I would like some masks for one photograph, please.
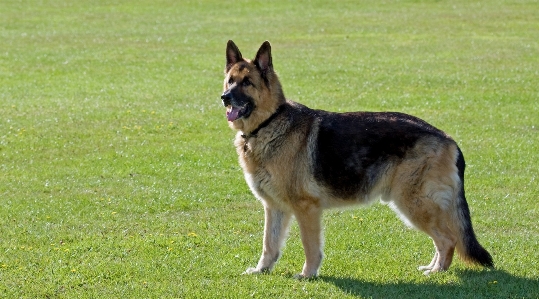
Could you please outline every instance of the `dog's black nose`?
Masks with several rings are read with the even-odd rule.
[[[231,105],[232,96],[229,90],[227,90],[222,94],[221,98],[224,106],[228,106]]]

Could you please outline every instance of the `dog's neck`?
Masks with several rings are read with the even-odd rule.
[[[257,133],[263,128],[269,125],[280,113],[284,111],[284,104],[281,104],[276,110],[269,118],[264,121],[255,129],[248,134],[242,134],[241,137],[242,137],[246,140],[253,137],[257,137]]]

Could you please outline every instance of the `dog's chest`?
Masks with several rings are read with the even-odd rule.
[[[281,199],[290,182],[289,180],[282,180],[290,176],[286,167],[281,166],[282,158],[282,152],[279,147],[275,147],[266,143],[260,143],[260,140],[255,140],[258,142],[251,142],[251,140],[237,140],[236,144],[239,157],[240,164],[243,170],[245,178],[251,190],[259,199],[267,201],[272,199],[274,200]]]
[[[283,209],[288,209],[290,205],[290,198],[294,197],[294,195],[290,193],[290,189],[287,184],[278,178],[275,173],[273,173],[264,168],[260,168],[254,173],[244,172],[245,179],[251,191],[255,197],[266,205],[277,206]]]
[[[253,173],[259,168],[263,167],[280,154],[280,147],[277,141],[279,138],[272,138],[266,135],[254,137],[245,137],[239,134],[236,137],[235,144],[237,153],[240,159],[240,163],[244,171]]]

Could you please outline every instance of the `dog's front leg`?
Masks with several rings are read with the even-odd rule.
[[[323,243],[321,219],[322,215],[322,210],[317,204],[309,204],[299,209],[295,212],[295,216],[298,222],[300,230],[302,243],[303,245],[306,258],[304,266],[301,274],[296,275],[296,278],[309,278],[317,276],[323,257],[323,250],[322,252]]]
[[[281,250],[288,232],[291,217],[291,213],[287,213],[280,210],[268,207],[265,207],[265,221],[263,245],[263,251],[257,266],[254,268],[250,268],[245,271],[245,274],[251,274],[269,272],[281,255]]]

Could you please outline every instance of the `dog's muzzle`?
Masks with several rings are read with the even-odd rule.
[[[228,90],[224,92],[221,97],[223,105],[226,107],[230,105],[231,105],[232,100],[233,98],[231,93],[230,90]]]

